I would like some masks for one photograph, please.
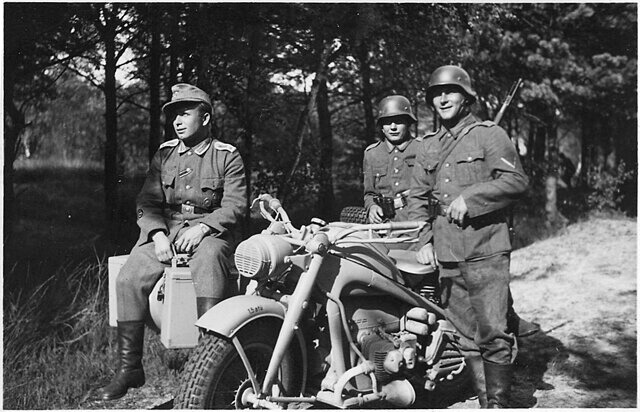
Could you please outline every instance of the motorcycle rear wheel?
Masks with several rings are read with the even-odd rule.
[[[247,373],[231,340],[212,335],[207,335],[202,338],[187,364],[181,379],[181,385],[174,401],[174,409],[241,409],[249,406],[238,404],[243,390],[251,387]],[[277,339],[279,328],[268,322],[261,322],[255,325],[251,325],[239,335],[239,339],[259,382],[262,383]],[[281,395],[298,395],[301,377],[294,358],[295,351],[287,351],[280,368],[277,381]]]

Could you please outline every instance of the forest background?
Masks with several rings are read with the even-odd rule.
[[[500,123],[511,136],[533,181],[526,197],[515,209],[516,246],[525,245],[593,212],[637,214],[637,3],[528,3],[524,4],[396,3],[4,3],[4,8],[4,221],[3,229],[4,403],[7,408],[73,408],[89,382],[107,375],[110,339],[106,321],[106,256],[127,253],[137,237],[134,200],[151,157],[161,142],[173,138],[172,126],[165,124],[160,108],[170,97],[170,86],[181,81],[198,85],[212,96],[217,137],[238,147],[246,164],[249,200],[266,191],[280,198],[292,213],[295,225],[306,224],[312,216],[334,221],[343,206],[362,205],[362,160],[364,148],[380,138],[375,123],[377,103],[388,94],[403,94],[411,100],[419,120],[412,133],[420,137],[437,127],[423,96],[431,71],[443,64],[459,64],[469,72],[480,99],[473,109],[481,119],[494,119],[513,83],[522,78],[522,84]],[[248,215],[245,235],[258,230]],[[63,384],[69,380],[81,381],[76,386]],[[62,358],[67,366],[60,372]]]

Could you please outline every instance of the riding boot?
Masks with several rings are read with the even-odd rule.
[[[530,336],[540,331],[540,325],[536,323],[527,321],[519,317],[519,316],[515,311],[512,306],[510,306],[507,313],[507,331],[514,333],[518,337],[525,337]]]
[[[129,388],[136,388],[142,386],[145,382],[145,377],[142,362],[142,358],[144,338],[144,330],[145,326],[144,321],[128,321],[122,322],[118,321],[117,328],[118,362],[119,366],[114,377],[109,384],[97,390],[97,396],[103,400],[114,400],[123,397],[127,392]]]
[[[513,369],[512,364],[497,364],[485,361],[484,366],[488,406],[487,407],[491,409],[498,408],[508,408],[508,400],[510,392]]]
[[[203,315],[210,309],[217,304],[223,300],[222,298],[199,297],[198,297],[196,298],[197,312],[197,317],[199,318]]]
[[[470,371],[473,388],[478,398],[479,406],[484,409],[487,408],[487,399],[485,379],[483,359],[479,356],[465,357],[465,362]]]

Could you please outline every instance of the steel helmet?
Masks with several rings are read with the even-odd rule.
[[[472,103],[477,100],[477,94],[473,89],[471,85],[471,80],[469,75],[465,70],[458,66],[452,65],[445,65],[439,67],[431,74],[426,92],[427,101],[431,101],[431,92],[434,87],[444,85],[456,85],[462,88],[467,95],[472,99]]]
[[[380,102],[378,108],[378,116],[376,120],[377,124],[382,118],[405,115],[411,118],[412,123],[417,122],[417,119],[413,113],[410,101],[406,97],[399,95],[393,95],[383,98]]]

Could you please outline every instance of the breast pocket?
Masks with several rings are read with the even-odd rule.
[[[374,166],[372,170],[374,185],[375,188],[378,189],[384,188],[388,186],[387,181],[387,173],[388,173],[386,164],[385,166],[380,165],[378,166]]]
[[[419,160],[422,166],[427,173],[430,174],[434,173],[439,163],[439,158],[438,153],[429,153],[429,152],[422,156]]]
[[[162,190],[163,190],[166,201],[170,204],[174,203],[175,197],[175,173],[165,172],[161,177]]]
[[[224,193],[224,178],[216,177],[211,177],[207,178],[201,178],[201,185],[202,195],[201,206],[208,209],[214,209],[220,207],[222,198]]]
[[[482,168],[482,163],[484,160],[484,154],[482,150],[476,150],[474,151],[469,151],[457,154],[456,157],[456,179],[460,185],[467,185],[482,181],[483,178],[481,174]]]

